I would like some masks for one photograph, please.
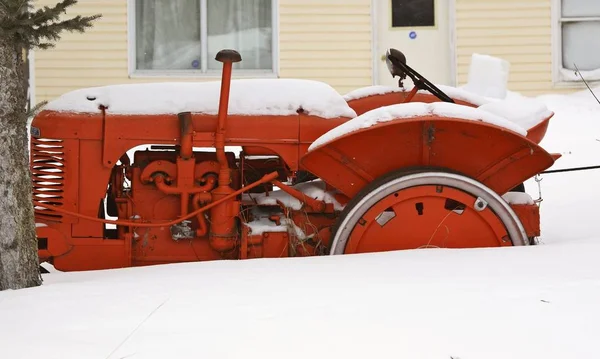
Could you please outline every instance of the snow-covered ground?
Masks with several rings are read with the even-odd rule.
[[[545,243],[567,242],[579,238],[600,238],[596,225],[600,219],[600,214],[596,212],[600,198],[600,169],[586,171],[568,172],[542,175],[540,184],[542,192],[541,215],[543,236],[541,240]],[[551,169],[562,169],[600,165],[600,106],[589,91],[585,90],[571,95],[549,95],[539,96],[556,115],[551,119],[548,132],[540,145],[549,151],[563,155]],[[533,179],[526,183],[526,190],[535,198],[539,198],[537,182]],[[600,87],[594,90],[597,96],[600,95]]]
[[[445,250],[437,249],[336,257],[183,264],[96,272],[46,274],[43,287],[0,293],[0,358],[89,359],[133,358],[426,358],[430,359],[537,358],[598,358],[600,354],[597,340],[600,336],[600,236],[596,230],[600,215],[596,210],[600,197],[600,170],[542,175],[542,236],[540,246],[471,250]],[[556,113],[543,144],[547,149],[565,155],[555,164],[554,169],[600,164],[600,107],[587,92],[572,95],[539,97]],[[533,197],[537,199],[537,183],[532,180],[525,185]]]

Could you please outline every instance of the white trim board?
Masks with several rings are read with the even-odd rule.
[[[449,42],[450,50],[450,68],[451,86],[457,87],[458,83],[458,72],[457,65],[458,61],[457,56],[457,42],[456,19],[456,0],[448,0],[449,2],[448,12],[449,20],[449,32],[450,44]]]
[[[36,100],[36,83],[35,78],[36,74],[35,69],[35,51],[31,49],[28,51],[28,55],[29,79],[28,87],[29,99],[30,108],[34,108],[37,103]]]
[[[378,33],[377,24],[378,18],[377,13],[378,9],[377,6],[378,0],[371,0],[371,4],[370,8],[371,12],[371,45],[372,67],[372,74],[371,72],[372,80],[372,85],[376,85],[378,83],[379,71],[379,66],[377,52],[378,54]]]

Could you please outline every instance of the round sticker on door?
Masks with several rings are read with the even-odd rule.
[[[410,39],[415,39],[417,37],[417,33],[415,31],[411,31],[409,34]]]

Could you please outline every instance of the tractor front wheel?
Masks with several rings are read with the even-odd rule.
[[[468,177],[457,174],[437,171],[415,173],[395,172],[378,179],[363,189],[345,208],[334,231],[330,249],[331,255],[425,248],[467,248],[529,245],[529,241],[525,231],[518,217],[507,203],[496,193],[481,183]]]

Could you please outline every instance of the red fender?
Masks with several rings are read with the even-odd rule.
[[[349,100],[347,102],[350,107],[356,112],[357,116],[359,116],[367,112],[380,107],[394,105],[404,103],[409,95],[409,91],[397,91],[395,92],[366,96],[361,98]],[[420,102],[425,103],[442,102],[437,97],[429,93],[417,92],[410,102]],[[465,101],[453,98],[456,104],[472,107],[476,107],[478,106]]]
[[[370,182],[388,173],[399,169],[430,168],[444,169],[462,174],[480,181],[499,194],[503,194],[549,167],[553,164],[556,158],[535,143],[519,134],[498,126],[478,121],[430,115],[410,118],[402,118],[376,124],[370,127],[346,134],[310,151],[303,156],[300,162],[303,167],[351,198]]]
[[[358,116],[377,108],[404,103],[408,97],[409,92],[403,91],[372,95],[347,101],[348,105],[355,111]],[[552,114],[539,124],[527,130],[527,138],[536,143],[539,144],[546,134]],[[437,102],[442,102],[437,97],[429,93],[417,92],[410,102],[432,103]],[[463,100],[453,98],[456,104],[477,108],[478,106]]]

